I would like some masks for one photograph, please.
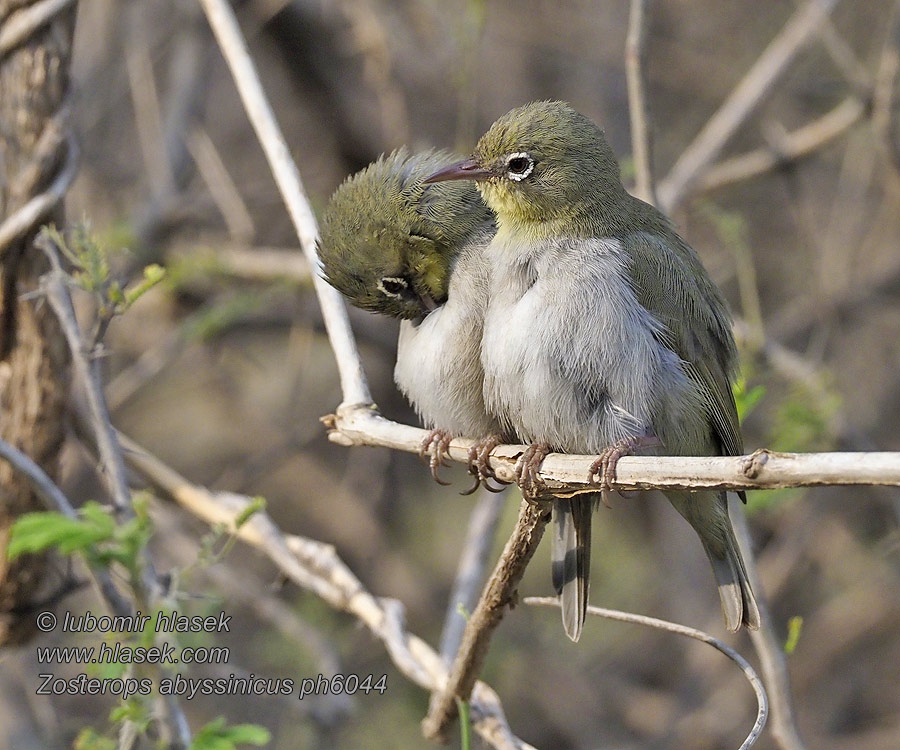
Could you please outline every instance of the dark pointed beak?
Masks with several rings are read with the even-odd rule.
[[[474,159],[468,159],[448,166],[427,177],[423,182],[428,183],[457,180],[482,180],[491,176],[491,172],[483,168],[476,163]]]

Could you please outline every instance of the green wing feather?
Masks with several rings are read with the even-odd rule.
[[[731,385],[737,364],[737,352],[730,326],[731,319],[723,298],[693,249],[674,232],[661,214],[645,203],[640,210],[650,214],[638,225],[650,228],[646,231],[628,234],[623,239],[624,247],[632,262],[632,276],[638,301],[665,326],[665,343],[685,362],[685,371],[699,388],[722,455],[739,455],[744,452],[737,412]]]

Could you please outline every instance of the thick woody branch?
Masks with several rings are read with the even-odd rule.
[[[659,203],[664,213],[672,213],[689,194],[731,138],[763,101],[800,51],[815,38],[816,33],[836,5],[839,0],[809,0],[796,11],[724,102],[682,154],[667,176],[660,184],[658,190]]]
[[[503,617],[507,608],[515,603],[517,588],[526,568],[540,541],[549,516],[547,510],[523,500],[516,526],[503,551],[493,572],[489,578],[481,597],[465,628],[462,644],[457,652],[449,678],[443,689],[433,695],[428,714],[422,724],[423,734],[430,739],[442,738],[449,723],[456,714],[457,700],[468,701],[487,653],[490,639]]]
[[[614,490],[746,490],[828,485],[885,485],[900,486],[900,452],[838,453],[782,453],[760,450],[747,456],[715,457],[625,456],[617,463]],[[426,431],[387,420],[370,405],[343,406],[336,414],[323,419],[330,432],[330,439],[342,445],[373,445],[411,452],[418,452]],[[587,480],[589,469],[596,457],[558,454],[550,454],[543,462],[540,474],[546,484],[547,495],[566,496],[597,490]],[[514,481],[514,466],[526,446],[504,444],[491,453],[490,464],[500,480]],[[456,439],[450,443],[448,457],[466,464],[472,440]]]

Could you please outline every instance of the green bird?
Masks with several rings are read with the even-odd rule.
[[[562,102],[543,101],[516,108],[499,119],[480,139],[471,158],[446,167],[428,178],[429,184],[472,179],[497,218],[498,230],[486,251],[491,279],[481,350],[485,406],[505,431],[533,444],[520,465],[522,487],[533,492],[537,467],[549,451],[600,455],[588,479],[601,475],[600,487],[607,491],[619,457],[641,446],[661,445],[670,455],[738,455],[744,451],[731,385],[738,360],[729,317],[722,295],[691,248],[657,209],[630,195],[622,185],[618,165],[600,127]],[[759,614],[729,518],[725,492],[669,492],[665,495],[696,531],[714,570],[728,630],[759,627]],[[589,594],[591,512],[600,494],[554,500],[553,580],[561,599],[564,628],[573,641],[581,635]]]
[[[500,427],[484,408],[480,349],[484,314],[487,304],[487,268],[483,252],[495,232],[494,217],[471,183],[425,184],[422,180],[453,157],[449,153],[431,151],[412,154],[403,148],[374,162],[339,186],[323,213],[318,250],[325,278],[357,307],[401,319],[395,381],[431,432],[422,443],[422,456],[430,447],[433,478],[442,483],[437,473],[451,437],[462,436],[488,440],[470,452],[470,470],[476,478],[475,486],[492,475],[485,459],[490,449],[500,441]]]

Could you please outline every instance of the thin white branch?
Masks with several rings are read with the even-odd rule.
[[[239,94],[262,147],[288,210],[302,247],[311,267],[317,271],[312,277],[319,300],[326,328],[339,368],[344,404],[369,404],[372,400],[349,322],[346,308],[338,292],[325,282],[318,271],[320,264],[316,251],[317,225],[304,190],[299,173],[265,95],[232,9],[227,0],[199,0],[207,17],[234,78]]]
[[[771,702],[772,725],[771,730],[782,750],[805,750],[805,746],[800,736],[796,721],[786,656],[783,646],[776,632],[774,622],[769,613],[769,607],[752,548],[752,542],[746,517],[741,508],[732,508],[731,516],[735,532],[744,560],[750,584],[755,592],[760,613],[761,624],[759,629],[748,632],[759,659]]]
[[[747,750],[752,747],[760,736],[765,726],[768,714],[768,699],[762,682],[750,664],[736,651],[718,639],[700,630],[679,624],[646,616],[588,605],[588,614],[657,629],[691,638],[712,646],[736,663],[744,674],[756,695],[758,706],[756,722],[738,750]],[[544,597],[526,597],[523,601],[528,605],[560,607],[559,598]]]
[[[618,462],[613,490],[673,489],[697,490],[710,489],[745,490],[827,485],[900,485],[900,452],[836,453],[779,453],[761,450],[747,456],[715,457],[625,456]],[[335,442],[346,445],[373,445],[417,453],[426,434],[424,430],[387,420],[372,408],[345,407],[323,420],[332,431],[329,436]],[[575,455],[551,454],[543,462],[540,474],[546,485],[548,494],[562,496],[597,490],[586,482],[589,469],[596,457]],[[514,481],[514,466],[526,446],[504,444],[491,453],[490,464],[500,480]],[[448,454],[452,460],[466,464],[472,440],[454,439],[450,444]]]
[[[657,193],[662,211],[671,214],[688,195],[734,134],[771,91],[797,54],[811,41],[817,38],[817,31],[840,0],[810,0],[797,9],[779,33],[767,47],[744,77],[679,158],[666,178],[660,182]]]
[[[625,45],[625,61],[631,128],[632,151],[635,173],[635,195],[650,204],[656,204],[655,186],[652,175],[652,146],[644,77],[645,45],[647,33],[647,12],[648,0],[631,0],[628,29]]]

